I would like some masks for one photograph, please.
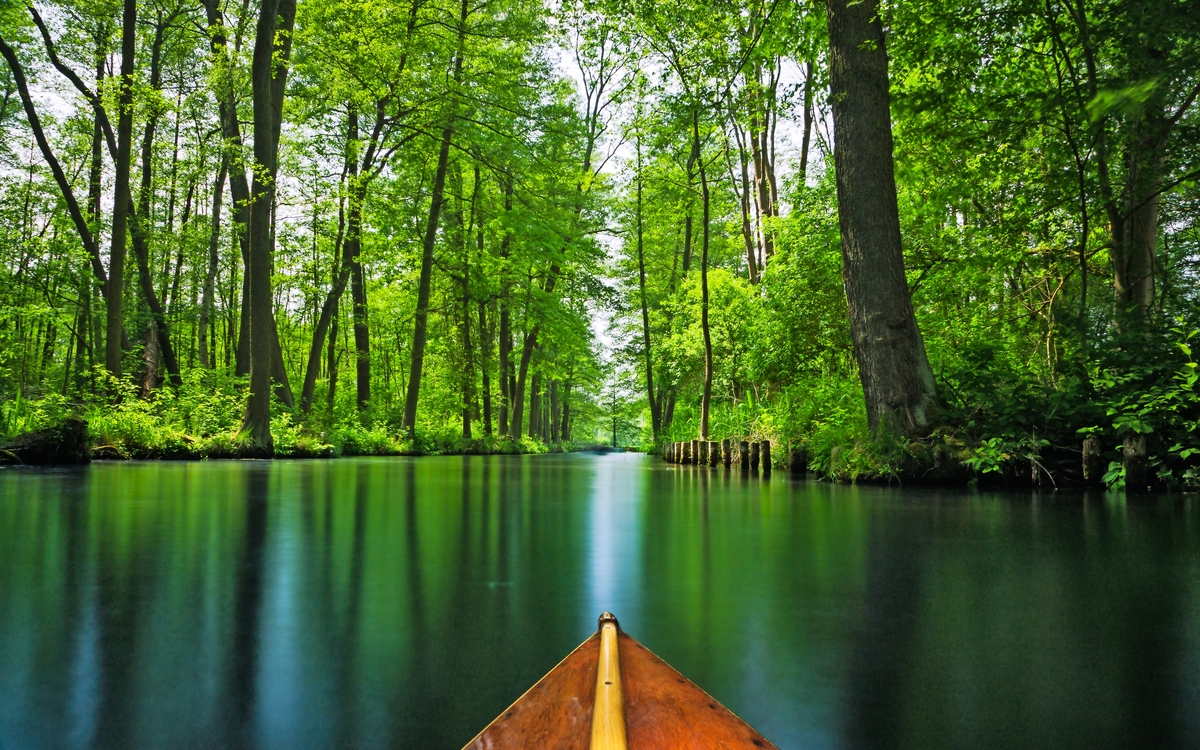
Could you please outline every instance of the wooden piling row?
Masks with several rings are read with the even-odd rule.
[[[761,465],[763,476],[769,476],[773,468],[770,441],[737,441],[727,438],[720,441],[676,441],[664,445],[661,454],[665,461],[676,464],[731,468],[736,460],[742,473],[758,472]],[[1150,483],[1147,468],[1146,436],[1132,433],[1125,436],[1121,448],[1122,465],[1124,469],[1126,489],[1130,492],[1146,492]],[[1099,438],[1087,437],[1082,442],[1082,472],[1085,485],[1092,487],[1102,486],[1106,465]],[[808,470],[808,455],[805,446],[792,446],[787,453],[787,467],[791,476],[804,477]],[[1034,461],[1031,465],[1031,474],[1034,484],[1038,483],[1040,470]]]
[[[676,441],[663,446],[662,455],[665,461],[679,464],[731,469],[736,461],[742,473],[758,472],[761,464],[762,476],[769,476],[773,470],[771,441],[735,441],[729,438],[720,441],[704,440]],[[807,451],[802,447],[792,447],[788,454],[788,469],[793,476],[803,476],[807,471]]]

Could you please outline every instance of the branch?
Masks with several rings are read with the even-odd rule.
[[[1186,112],[1195,101],[1200,93],[1200,83],[1198,83],[1189,94],[1174,115],[1168,119],[1168,126],[1172,127],[1177,124]]]
[[[46,138],[33,102],[30,96],[24,71],[12,48],[0,37],[0,53],[6,60],[11,70],[31,128],[44,158],[50,167],[56,182],[61,190],[69,212],[85,248],[89,253],[94,274],[101,283],[101,291],[106,297],[108,280],[99,255],[97,244],[89,226],[82,213],[70,184],[65,175]]]
[[[92,92],[83,80],[72,70],[61,61],[56,52],[55,46],[45,23],[34,6],[30,4],[29,9],[33,19],[40,31],[50,60],[56,69],[73,84],[78,91],[88,100],[95,112],[105,136],[106,143],[111,157],[115,162],[117,149],[115,137],[110,122],[104,109],[102,100],[96,92]]]

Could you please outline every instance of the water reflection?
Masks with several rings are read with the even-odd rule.
[[[627,629],[783,747],[1200,747],[1200,512],[1195,498],[1129,506],[1111,497],[1022,496],[900,491],[758,479],[618,455],[603,457],[380,459],[315,462],[97,465],[82,471],[0,471],[0,748],[181,748],[459,747],[591,631],[600,609],[616,611]]]
[[[630,469],[630,461],[608,460],[601,462],[591,461],[595,466],[591,492],[590,515],[586,544],[589,557],[588,582],[590,589],[589,605],[583,615],[586,619],[581,625],[586,627],[593,622],[598,614],[605,611],[619,613],[623,627],[635,629],[641,618],[639,589],[641,581],[638,548],[642,544],[638,507],[643,498],[642,486],[643,472]]]

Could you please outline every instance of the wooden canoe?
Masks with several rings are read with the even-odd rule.
[[[512,750],[532,748],[552,748],[556,750],[666,750],[775,748],[764,737],[638,642],[620,630],[615,617],[606,612],[600,617],[598,632],[587,639],[465,746],[464,750]]]

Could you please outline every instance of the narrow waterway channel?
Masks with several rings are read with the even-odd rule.
[[[77,470],[0,470],[0,748],[458,748],[591,632],[602,609],[614,611],[625,629],[783,748],[1178,748],[1200,746],[1200,498],[1161,498],[1137,505],[1117,495],[1005,494],[843,486],[674,465],[637,454],[393,459],[300,462],[104,463]]]

